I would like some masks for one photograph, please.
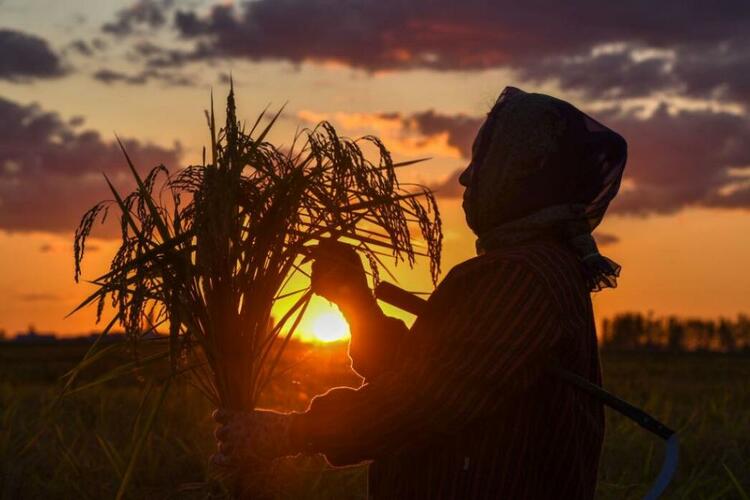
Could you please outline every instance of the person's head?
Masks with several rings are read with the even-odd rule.
[[[626,156],[626,144],[622,137],[589,117],[567,102],[542,94],[527,93],[512,87],[507,87],[500,96],[481,127],[473,144],[471,161],[458,180],[465,188],[463,205],[468,225],[478,236],[506,222],[518,219],[548,207],[566,204],[585,206],[585,216],[592,230],[599,222],[609,202],[617,192]]]

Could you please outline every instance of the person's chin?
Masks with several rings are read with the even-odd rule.
[[[469,228],[476,234],[475,227],[473,223],[472,218],[470,214],[468,202],[465,199],[462,204],[462,206],[464,213],[466,223]]]

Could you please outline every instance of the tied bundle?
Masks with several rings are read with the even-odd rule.
[[[203,162],[172,173],[161,164],[142,177],[122,148],[137,188],[124,195],[106,178],[114,200],[100,202],[84,215],[75,235],[75,278],[80,278],[87,237],[97,221],[116,208],[120,225],[120,243],[108,272],[92,281],[96,290],[79,307],[96,304],[99,319],[109,299],[116,313],[103,335],[117,323],[134,344],[161,329],[169,334],[164,351],[149,355],[148,361],[170,361],[170,378],[187,375],[217,407],[242,411],[253,410],[273,378],[275,370],[312,297],[305,265],[312,248],[323,240],[334,239],[351,244],[365,256],[375,285],[386,258],[413,266],[420,255],[428,258],[433,284],[438,277],[442,234],[438,209],[432,193],[424,187],[411,185],[407,191],[397,180],[395,169],[415,162],[394,163],[388,150],[377,137],[368,136],[355,140],[340,137],[327,121],[297,133],[290,148],[278,148],[265,139],[282,110],[264,122],[265,111],[248,130],[237,119],[233,89],[229,91],[225,126],[217,131],[213,108],[206,113],[211,141],[209,161],[204,148]],[[275,323],[271,317],[275,303],[294,300]],[[261,481],[251,476],[249,489],[261,490]],[[363,148],[375,151],[376,161],[369,160]],[[290,288],[290,284],[307,281],[307,285]],[[419,247],[413,236],[421,235]]]

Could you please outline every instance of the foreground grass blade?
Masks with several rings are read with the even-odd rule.
[[[116,495],[116,500],[121,500],[125,494],[131,480],[134,468],[137,462],[146,440],[154,423],[156,417],[163,403],[169,389],[171,382],[171,378],[168,378],[159,393],[157,401],[151,409],[144,426],[140,429],[126,469]]]
[[[748,494],[744,489],[739,481],[732,471],[729,468],[726,464],[722,464],[722,465],[738,493],[738,494],[742,500],[750,500],[750,496]]]

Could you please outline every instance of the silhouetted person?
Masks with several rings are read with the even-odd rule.
[[[604,430],[603,407],[586,393],[543,372],[547,363],[557,363],[599,385],[600,371],[590,292],[614,285],[620,267],[599,254],[591,235],[618,189],[626,158],[626,141],[563,100],[506,87],[473,142],[472,161],[460,177],[467,223],[477,236],[477,256],[453,268],[429,298],[427,308],[410,330],[401,321],[383,315],[368,287],[359,257],[344,244],[325,243],[313,268],[313,290],[339,305],[351,327],[350,353],[354,369],[366,379],[359,389],[337,388],[313,399],[306,413],[286,414],[263,411],[237,415],[218,414],[220,449],[215,461],[241,460],[254,454],[265,459],[302,452],[323,453],[334,466],[370,461],[370,494],[377,499],[501,498],[514,499],[593,499]]]

